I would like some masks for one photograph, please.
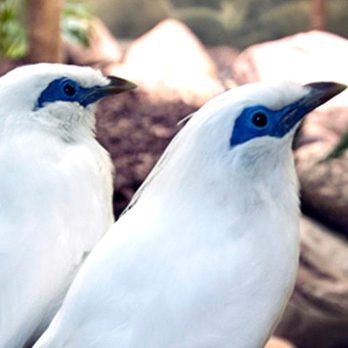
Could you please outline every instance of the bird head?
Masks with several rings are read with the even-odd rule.
[[[7,123],[16,123],[15,118],[23,122],[28,121],[54,131],[61,129],[69,132],[76,128],[82,128],[93,130],[95,121],[94,114],[94,106],[97,101],[108,95],[120,93],[135,88],[134,84],[126,80],[117,77],[103,76],[101,72],[89,67],[79,67],[70,65],[42,63],[16,68],[0,78],[0,98],[2,102],[0,108],[0,115],[6,115]]]
[[[262,167],[267,161],[279,160],[279,155],[283,150],[290,151],[293,137],[297,128],[305,116],[311,111],[344,90],[346,86],[332,82],[321,82],[302,85],[296,83],[284,82],[270,84],[261,82],[245,85],[228,91],[214,98],[201,108],[191,120],[189,127],[194,131],[195,147],[201,147],[207,156],[211,155],[217,158],[222,158],[226,161],[234,162],[237,166],[246,165],[252,167],[259,161]]]
[[[165,185],[165,181],[172,180],[171,185],[177,183],[179,188],[187,183],[191,188],[199,185],[206,188],[208,183],[215,190],[221,182],[223,192],[226,186],[226,182],[234,182],[234,187],[241,186],[250,181],[244,180],[248,178],[255,183],[259,180],[268,181],[271,186],[278,180],[280,186],[284,179],[284,175],[288,176],[291,182],[296,182],[291,147],[295,132],[305,115],[345,89],[343,85],[331,82],[321,82],[302,85],[295,83],[286,82],[270,83],[260,82],[242,86],[228,91],[212,99],[194,114],[170,145],[159,164],[150,177],[154,178],[155,174],[161,169],[163,180],[159,180],[160,185]]]

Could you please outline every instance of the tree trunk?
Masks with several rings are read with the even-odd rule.
[[[64,0],[26,0],[27,33],[29,45],[29,53],[28,58],[31,63],[42,62],[62,62],[62,47],[60,33],[60,23],[61,11],[63,6]]]
[[[326,28],[326,0],[311,0],[311,14],[310,12],[311,20],[311,29],[320,30],[325,30]]]

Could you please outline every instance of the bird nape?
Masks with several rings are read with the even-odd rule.
[[[20,348],[36,339],[47,326],[59,307],[70,284],[86,253],[90,251],[114,221],[112,211],[112,164],[108,153],[99,145],[94,136],[95,114],[93,104],[104,96],[132,89],[134,85],[127,81],[116,77],[105,77],[98,71],[91,68],[53,64],[38,64],[17,68],[0,78],[0,247],[0,348]]]
[[[281,316],[294,286],[299,259],[299,210],[298,187],[291,147],[292,138],[300,122],[307,113],[342,91],[345,87],[334,82],[315,83],[304,86],[285,82],[272,84],[256,83],[233,89],[214,98],[196,112],[170,144],[126,211],[89,255],[72,284],[61,308],[46,331],[36,344],[35,348],[81,347],[88,348],[178,348],[262,348]]]

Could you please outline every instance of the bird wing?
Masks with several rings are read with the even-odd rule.
[[[38,146],[40,152],[47,148],[53,152],[38,159],[24,155],[26,146],[21,146],[21,152],[11,152],[14,146],[8,147],[0,146],[0,317],[0,347],[16,347],[21,345],[41,323],[51,319],[75,273],[86,255],[93,247],[113,222],[111,198],[112,182],[110,172],[111,166],[107,158],[97,163],[89,151],[75,144],[73,150],[59,149],[52,151],[55,144],[48,143],[44,146]],[[57,160],[57,154],[63,154]]]

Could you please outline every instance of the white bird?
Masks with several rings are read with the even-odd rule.
[[[126,211],[88,257],[75,279],[61,308],[47,330],[36,344],[36,348],[258,348],[264,345],[282,314],[293,288],[298,265],[299,249],[298,231],[299,215],[298,187],[291,148],[294,133],[304,115],[343,90],[345,86],[327,82],[303,86],[293,83],[266,84],[262,83],[247,85],[227,92],[211,100],[193,116],[172,142]]]
[[[95,140],[95,102],[107,94],[117,93],[133,88],[132,84],[125,80],[112,77],[105,77],[98,71],[91,68],[51,64],[38,64],[17,68],[0,78],[0,309],[0,348],[21,348],[26,342],[42,332],[56,312],[74,275],[85,256],[113,223],[112,204],[112,166],[109,155]]]

